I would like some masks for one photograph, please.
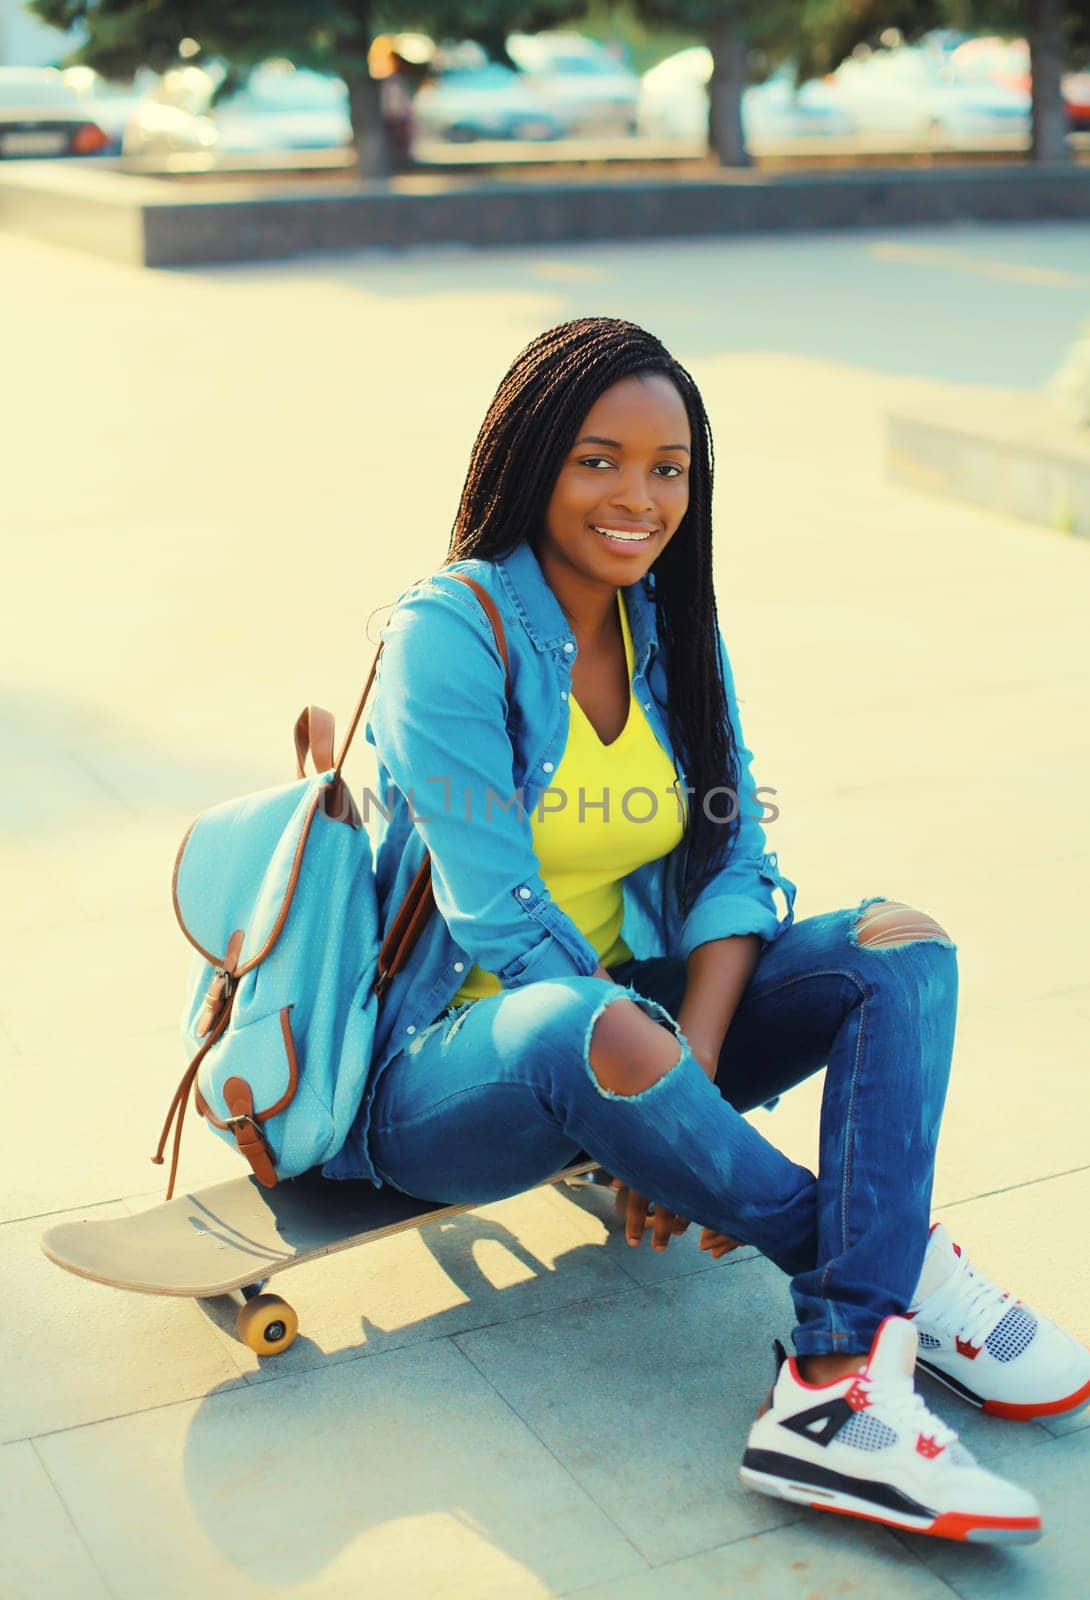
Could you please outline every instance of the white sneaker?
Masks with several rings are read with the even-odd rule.
[[[752,1489],[817,1509],[857,1516],[901,1529],[962,1541],[993,1543],[1029,1543],[1041,1537],[1040,1509],[1032,1495],[979,1466],[952,1430],[926,1409],[911,1380],[918,1347],[914,1328],[907,1319],[889,1316],[878,1328],[864,1369],[827,1385],[813,1386],[800,1377],[795,1359],[783,1359],[767,1408],[752,1425],[739,1474]]]
[[[987,1412],[1017,1421],[1076,1410],[1090,1402],[1090,1351],[1063,1330],[1002,1289],[975,1268],[941,1223],[932,1227],[916,1300],[906,1315],[914,1322],[919,1340],[918,1366],[962,1397]]]

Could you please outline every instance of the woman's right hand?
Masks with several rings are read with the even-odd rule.
[[[631,1247],[641,1243],[648,1226],[652,1202],[623,1184],[621,1180],[612,1178],[612,1186],[615,1191],[615,1204],[618,1214],[624,1215],[627,1241]],[[652,1248],[658,1252],[665,1251],[672,1236],[679,1235],[688,1229],[690,1222],[656,1203],[652,1220]]]

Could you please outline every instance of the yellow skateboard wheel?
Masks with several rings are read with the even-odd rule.
[[[276,1355],[287,1349],[294,1341],[298,1332],[298,1316],[292,1307],[280,1296],[272,1294],[261,1294],[247,1301],[238,1314],[236,1321],[236,1331],[240,1341],[260,1355]]]

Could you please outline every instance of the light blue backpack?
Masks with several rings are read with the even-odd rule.
[[[336,762],[333,716],[317,707],[306,707],[295,724],[297,781],[220,804],[200,814],[183,839],[175,862],[173,896],[178,923],[195,950],[183,1016],[183,1039],[193,1055],[171,1103],[154,1160],[160,1165],[173,1122],[174,1141],[167,1199],[173,1195],[186,1105],[193,1086],[198,1110],[217,1134],[236,1144],[259,1182],[268,1187],[325,1162],[342,1146],[358,1110],[368,1076],[379,1001],[392,976],[405,964],[434,907],[427,855],[383,943],[370,842],[341,770],[377,671],[381,643]],[[488,614],[505,667],[507,654],[502,622],[491,598],[473,579],[447,572],[471,588]],[[308,753],[319,775],[304,776]]]

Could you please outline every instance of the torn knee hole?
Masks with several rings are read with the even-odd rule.
[[[853,926],[853,940],[856,944],[873,948],[892,947],[923,941],[930,941],[951,945],[952,941],[944,928],[928,915],[902,903],[885,901],[873,904]]]
[[[600,1091],[610,1097],[634,1097],[651,1088],[681,1061],[682,1045],[678,1038],[644,1011],[631,999],[621,997],[605,1002],[592,1020],[588,1030],[586,1045],[587,1065]]]

